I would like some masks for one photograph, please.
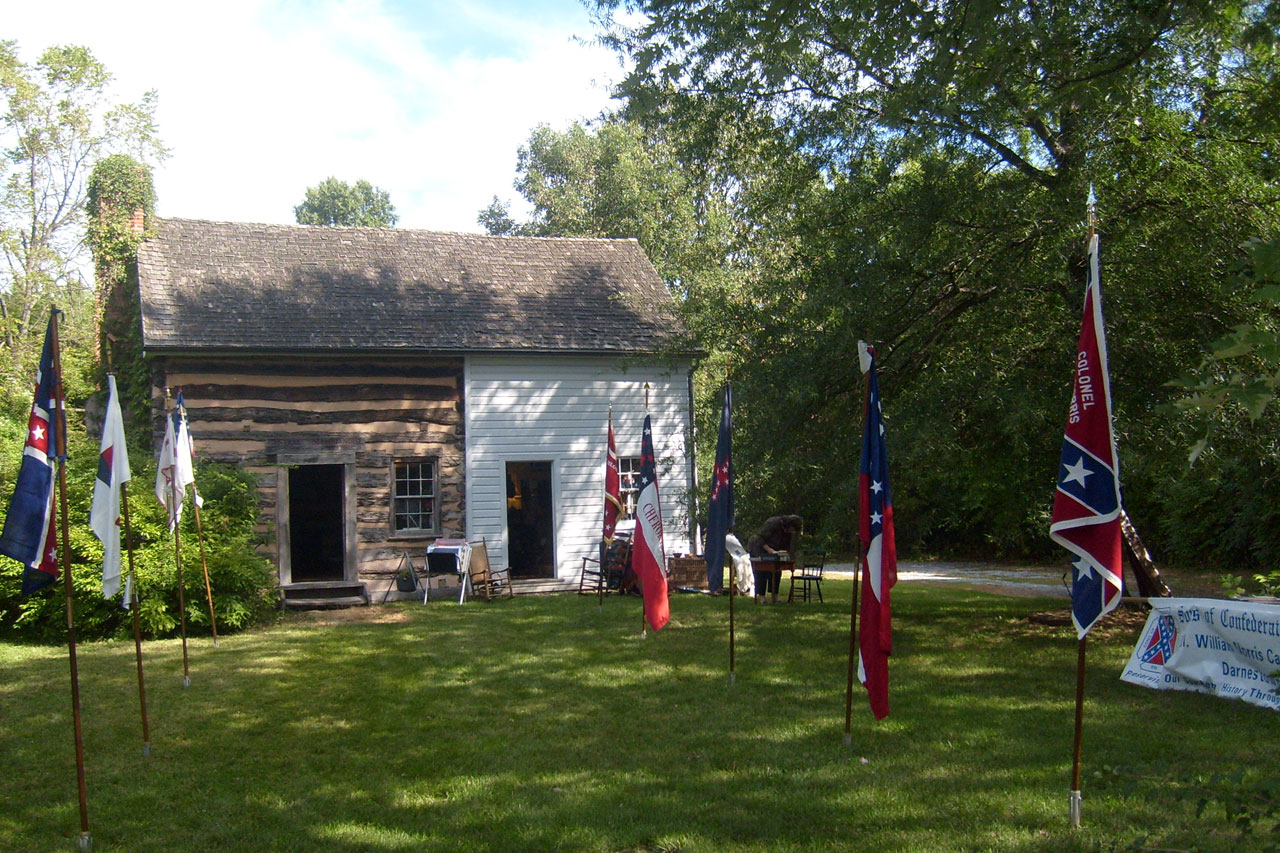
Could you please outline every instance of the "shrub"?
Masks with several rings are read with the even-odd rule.
[[[264,621],[275,609],[274,580],[268,562],[256,551],[254,479],[247,473],[226,465],[204,462],[197,467],[197,481],[205,504],[201,511],[205,554],[219,633]],[[89,528],[88,519],[97,467],[97,443],[73,424],[69,429],[69,457],[66,468],[69,530],[77,637],[84,639],[129,635],[133,620],[117,599],[104,600],[101,590],[102,545]],[[179,632],[179,603],[174,541],[167,528],[166,512],[154,496],[155,462],[135,449],[131,458],[133,480],[128,484],[131,541],[143,632],[149,637],[173,636]],[[63,639],[66,632],[65,589],[60,582],[21,601],[19,596],[23,568],[10,558],[0,558],[0,636],[38,640]],[[181,525],[183,591],[189,633],[207,633],[211,631],[197,525],[189,498],[185,504]],[[0,423],[0,521],[6,513],[20,459],[22,426]],[[126,553],[122,573],[127,574],[130,562]]]

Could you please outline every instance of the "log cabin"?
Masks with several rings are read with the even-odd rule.
[[[509,567],[513,578],[574,579],[599,544],[607,423],[611,410],[624,477],[638,463],[642,419],[652,414],[668,553],[691,551],[693,345],[667,288],[635,240],[509,237],[394,229],[294,226],[161,219],[138,249],[136,278],[144,353],[151,370],[153,410],[159,423],[168,395],[183,392],[198,457],[241,466],[257,476],[261,534],[285,597],[300,589],[341,601],[381,601],[406,553],[419,565],[428,544],[443,537],[486,541],[492,565]]]

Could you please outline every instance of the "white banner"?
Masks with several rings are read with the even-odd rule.
[[[1150,615],[1120,680],[1162,690],[1191,690],[1244,701],[1280,711],[1280,613],[1280,606],[1242,601],[1208,599],[1152,598]]]

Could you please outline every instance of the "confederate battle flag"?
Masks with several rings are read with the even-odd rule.
[[[1118,458],[1114,441],[1105,334],[1101,305],[1097,235],[1092,235],[1089,245],[1089,272],[1079,344],[1074,369],[1074,388],[1063,442],[1050,529],[1050,538],[1076,555],[1072,570],[1072,618],[1081,640],[1103,615],[1118,606],[1123,583],[1121,513]]]

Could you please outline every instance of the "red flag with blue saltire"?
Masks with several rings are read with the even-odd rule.
[[[670,620],[662,513],[659,492],[650,415],[646,415],[643,424],[641,461],[636,508],[636,520],[632,554],[632,570],[640,580],[647,622],[657,632]]]
[[[1080,337],[1074,368],[1075,382],[1062,447],[1049,536],[1076,556],[1072,570],[1072,619],[1081,640],[1099,619],[1118,605],[1123,585],[1121,503],[1118,457],[1114,439],[1105,334],[1101,301],[1097,234],[1089,242],[1089,271]]]
[[[54,347],[56,314],[52,312],[37,372],[33,403],[29,418],[27,438],[17,482],[0,539],[0,553],[18,560],[25,567],[21,590],[23,598],[50,585],[58,578],[54,482],[58,463],[59,430],[65,438],[65,413],[58,404],[59,379],[55,372]]]
[[[876,374],[874,349],[860,344],[864,370],[868,375],[868,390],[863,439],[859,470],[859,535],[864,551],[859,619],[859,678],[867,690],[871,709],[876,719],[882,719],[889,714],[889,684],[888,659],[892,650],[891,614],[891,590],[897,579],[896,545],[889,473],[880,396]]]

